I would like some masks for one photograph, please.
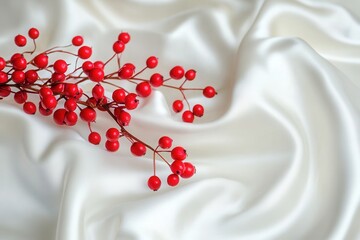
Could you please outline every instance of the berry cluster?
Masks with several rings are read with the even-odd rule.
[[[116,127],[109,128],[105,134],[105,147],[108,151],[115,152],[120,148],[120,138],[128,140],[131,144],[130,150],[133,155],[140,157],[144,156],[148,151],[152,151],[153,167],[153,174],[148,180],[148,187],[155,191],[161,187],[161,180],[156,174],[156,158],[160,158],[168,165],[171,172],[167,179],[168,186],[176,186],[181,178],[191,178],[195,172],[195,166],[189,162],[184,161],[187,156],[186,150],[180,146],[173,147],[173,140],[167,136],[160,137],[156,147],[151,146],[129,132],[127,128],[131,121],[131,111],[137,108],[140,99],[149,97],[154,89],[161,88],[168,88],[179,92],[182,98],[174,100],[172,104],[173,112],[182,113],[182,120],[189,123],[193,122],[195,117],[201,117],[204,113],[204,107],[200,104],[190,105],[185,93],[189,91],[201,91],[206,98],[213,98],[217,93],[212,86],[201,88],[187,88],[183,86],[189,81],[193,81],[196,77],[196,71],[192,69],[185,71],[183,67],[177,65],[171,69],[167,78],[155,71],[149,79],[139,77],[146,69],[155,69],[158,64],[158,58],[154,56],[148,57],[144,68],[137,72],[135,65],[131,63],[121,63],[121,56],[130,40],[130,35],[122,31],[112,46],[114,54],[105,61],[98,60],[94,61],[89,60],[92,55],[92,48],[84,44],[83,36],[74,36],[70,45],[58,47],[35,53],[37,49],[36,40],[39,36],[39,29],[31,28],[28,32],[28,37],[33,41],[33,50],[13,54],[8,61],[0,56],[0,100],[12,94],[16,103],[21,104],[25,113],[34,115],[37,111],[44,116],[52,116],[55,123],[59,125],[74,126],[79,122],[79,118],[89,126],[88,142],[97,145],[101,143],[102,137],[99,132],[93,130],[92,126],[100,112],[107,114],[115,121]],[[28,38],[22,35],[17,35],[13,40],[18,47],[23,47],[27,45]],[[88,93],[82,91],[81,85],[85,82],[93,82],[92,91]],[[114,71],[104,72],[110,61],[116,61],[118,68]],[[58,55],[74,56],[74,67],[62,58],[57,58]],[[134,84],[134,92],[121,86],[124,81]],[[104,85],[108,85],[112,90],[111,96],[106,96]],[[172,163],[163,156],[167,154],[171,157]],[[68,50],[68,48],[75,49],[75,53]],[[172,82],[180,82],[176,85],[169,84]]]

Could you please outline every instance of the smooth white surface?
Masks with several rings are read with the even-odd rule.
[[[333,1],[348,7],[353,16],[345,9],[328,1],[254,0],[201,1],[179,0],[143,1],[139,0],[113,1],[61,1],[11,1],[1,2],[0,15],[0,55],[7,57],[14,51],[12,37],[19,33],[25,33],[29,27],[36,26],[42,31],[39,45],[45,49],[52,46],[67,44],[73,35],[84,34],[87,43],[93,46],[96,58],[104,59],[111,54],[111,44],[121,30],[130,31],[132,39],[124,57],[140,66],[150,54],[160,58],[160,71],[165,72],[173,65],[180,64],[187,68],[196,68],[202,85],[213,84],[218,90],[219,96],[212,100],[192,98],[194,102],[201,101],[206,107],[207,116],[192,125],[182,123],[168,109],[171,93],[155,92],[134,115],[133,130],[153,144],[160,135],[169,134],[180,144],[187,148],[191,161],[197,165],[197,175],[176,188],[163,187],[160,192],[149,192],[145,183],[151,172],[151,161],[132,157],[125,142],[119,154],[108,153],[101,147],[92,146],[85,141],[87,134],[86,127],[82,125],[74,129],[60,128],[49,119],[39,116],[27,116],[9,99],[0,103],[0,239],[13,240],[111,240],[115,239],[158,240],[176,239],[183,240],[207,239],[211,240],[315,239],[360,239],[360,94],[360,4],[356,1]],[[169,170],[159,161],[159,175],[164,179]],[[97,127],[105,129],[112,122],[103,118]]]

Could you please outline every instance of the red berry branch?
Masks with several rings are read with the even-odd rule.
[[[149,97],[154,89],[167,88],[179,92],[182,98],[174,100],[172,104],[173,112],[182,113],[183,122],[193,123],[195,117],[202,117],[204,113],[204,107],[200,104],[191,105],[186,96],[187,91],[200,91],[207,99],[216,96],[216,90],[211,86],[200,88],[191,88],[185,87],[186,83],[193,81],[196,77],[196,71],[192,69],[185,71],[182,66],[174,66],[166,77],[159,73],[153,73],[150,78],[142,78],[141,75],[145,70],[157,68],[158,58],[151,56],[147,58],[145,67],[138,72],[132,63],[121,64],[121,57],[131,36],[125,32],[121,32],[112,47],[114,54],[104,62],[99,60],[95,61],[88,60],[92,54],[92,48],[84,45],[84,40],[82,36],[73,37],[71,44],[63,47],[55,47],[37,53],[36,39],[40,36],[37,28],[31,28],[28,32],[28,37],[33,41],[33,50],[13,54],[9,60],[0,57],[0,100],[12,94],[16,103],[21,104],[25,113],[30,114],[35,114],[37,110],[44,116],[52,116],[57,125],[75,126],[78,122],[79,118],[88,125],[89,131],[88,141],[93,144],[98,145],[102,140],[100,133],[93,130],[93,126],[99,113],[103,112],[111,117],[116,123],[118,127],[111,127],[106,132],[105,148],[109,151],[114,152],[120,148],[120,138],[125,139],[131,143],[130,151],[134,156],[143,157],[148,151],[152,151],[153,167],[153,174],[148,180],[148,187],[155,191],[161,187],[161,181],[156,172],[156,158],[162,160],[169,166],[170,174],[167,178],[168,185],[175,186],[179,183],[180,178],[191,178],[195,172],[194,164],[185,161],[187,154],[186,150],[181,146],[173,146],[173,140],[167,136],[161,136],[156,147],[151,146],[129,132],[127,128],[131,121],[131,111],[137,108],[140,99]],[[74,68],[62,58],[49,62],[49,56],[55,56],[62,55],[75,57]],[[27,37],[18,34],[13,40],[18,47],[27,47]],[[93,82],[92,93],[83,92],[81,85],[85,82]],[[112,61],[116,61],[118,67],[115,71],[105,72],[106,67]],[[121,85],[126,81],[135,85],[135,93]],[[109,85],[113,90],[111,96],[106,96],[104,85]],[[35,95],[31,99],[38,99],[38,104],[28,98],[29,95]],[[74,52],[69,51],[74,48],[78,50]],[[166,159],[167,154],[172,161]]]

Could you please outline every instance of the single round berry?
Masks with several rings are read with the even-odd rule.
[[[83,61],[82,67],[82,71],[83,69],[84,73],[89,74],[90,71],[94,68],[94,64],[90,61],[85,61],[84,63]]]
[[[79,48],[78,51],[78,56],[82,59],[87,59],[91,57],[92,53],[92,48],[91,48],[88,46],[83,46]]]
[[[182,119],[184,122],[191,123],[194,121],[194,114],[189,110],[185,110],[187,111],[184,111],[182,115]]]
[[[43,98],[47,96],[53,96],[53,91],[49,88],[45,86],[44,86],[40,88],[39,92],[40,98]]]
[[[163,85],[164,79],[162,75],[158,73],[154,73],[150,78],[150,84],[154,87],[159,87]]]
[[[132,77],[134,73],[134,69],[130,67],[123,67],[119,70],[118,75],[121,79],[128,79]]]
[[[67,83],[65,84],[65,88],[64,90],[66,95],[70,97],[75,97],[78,93],[79,95],[79,89],[77,84],[71,83]]]
[[[41,69],[43,69],[47,67],[48,63],[48,58],[47,54],[43,53],[42,53],[38,55],[34,58],[33,63],[35,66]]]
[[[193,106],[193,114],[198,117],[202,117],[204,114],[204,108],[201,104],[197,104]]]
[[[10,86],[0,86],[0,97],[6,97],[10,95],[11,91],[11,90]]]
[[[113,92],[112,97],[113,100],[117,103],[124,103],[125,101],[126,93],[124,89],[120,88],[118,89],[117,89]]]
[[[14,41],[16,45],[20,47],[24,47],[27,43],[27,40],[25,36],[21,35],[17,35],[16,37],[15,35]]]
[[[122,53],[125,49],[125,43],[124,43],[121,41],[116,41],[115,43],[114,41],[113,48],[112,46],[114,52],[117,54]]]
[[[28,102],[30,101],[26,102],[23,104],[23,108],[24,112],[28,114],[33,115],[36,113],[36,105],[32,102]]]
[[[179,146],[178,146],[174,148],[173,148],[171,152],[171,156],[173,160],[178,161],[184,161],[182,160],[186,159],[187,155],[186,151],[183,147]]]
[[[104,98],[105,91],[104,87],[99,84],[95,85],[92,89],[92,95],[96,100],[100,100],[100,99]]]
[[[133,93],[128,94],[125,98],[125,105],[126,109],[131,110],[135,109],[138,105],[139,104],[139,100],[137,99],[137,95]]]
[[[65,84],[60,83],[58,84],[53,84],[51,87],[51,91],[52,89],[53,93],[58,94],[62,94],[64,92],[65,88]]]
[[[0,57],[0,71],[4,69],[6,66],[6,62],[4,58]]]
[[[66,100],[64,104],[64,108],[68,111],[75,111],[77,107],[77,101],[75,99],[71,98],[70,98]]]
[[[154,175],[155,176],[151,176],[148,180],[148,186],[151,190],[156,191],[161,187],[161,181],[159,177]]]
[[[36,28],[30,28],[28,32],[28,36],[32,39],[34,39],[34,40],[38,38],[40,34],[38,29]]]
[[[106,133],[106,137],[108,141],[117,141],[119,139],[120,135],[120,133],[118,129],[114,128],[109,128]]]
[[[56,124],[60,125],[64,125],[65,123],[65,116],[67,112],[65,109],[61,108],[59,109],[58,109],[54,112],[53,117],[54,120]]]
[[[166,149],[167,149],[171,148],[173,140],[169,137],[168,136],[164,136],[160,138],[158,142],[158,144],[161,148]]]
[[[191,69],[187,71],[186,70],[185,77],[186,79],[190,81],[194,80],[196,76],[196,71],[192,69]]]
[[[82,36],[76,36],[72,38],[72,44],[75,46],[81,46],[83,44],[84,40]]]
[[[137,94],[142,97],[147,97],[151,94],[152,90],[150,85],[149,83],[144,81],[145,82],[142,82],[138,84],[137,83],[136,90]]]
[[[142,156],[146,154],[146,147],[143,143],[139,142],[135,142],[132,144],[130,149],[132,154],[136,156]]]
[[[98,145],[101,141],[101,137],[99,133],[97,132],[91,132],[88,137],[88,141],[91,143],[95,145]]]
[[[57,104],[57,100],[56,100],[55,96],[51,95],[47,95],[43,97],[41,101],[41,104],[44,109],[48,109],[52,110],[56,108]]]
[[[27,101],[27,97],[28,97],[26,92],[24,91],[19,91],[14,94],[14,98],[15,102],[19,103],[17,104],[22,104],[26,102]]]
[[[167,178],[167,182],[169,186],[174,186],[178,185],[178,184],[180,180],[179,176],[176,174],[170,174]]]
[[[151,69],[155,68],[155,66],[156,68],[158,64],[158,60],[155,56],[151,56],[147,59],[146,63],[147,67]]]
[[[185,168],[184,172],[180,175],[183,178],[189,178],[193,176],[196,172],[196,169],[194,165],[188,162],[184,162]]]
[[[210,98],[214,97],[217,93],[215,89],[211,86],[208,86],[204,88],[203,91],[203,95],[208,98]]]
[[[27,83],[32,84],[36,82],[39,78],[37,71],[33,70],[29,70],[25,72],[25,78]]]
[[[95,82],[99,82],[103,80],[104,78],[104,70],[99,68],[92,68],[94,69],[90,70],[89,75],[90,80],[94,81]]]
[[[104,62],[100,61],[96,61],[93,63],[94,67],[94,68],[98,68],[104,70],[105,66]]]
[[[116,115],[118,123],[122,126],[128,126],[131,120],[131,115],[127,112],[123,110],[122,110]]]
[[[96,118],[96,112],[93,108],[89,107],[87,107],[83,109],[80,112],[80,118],[84,121],[90,123],[90,122],[94,122]]]
[[[57,60],[56,60],[53,67],[55,72],[61,74],[65,73],[67,70],[68,66],[66,62],[67,61],[65,61],[61,59]]]
[[[16,70],[24,70],[27,66],[27,62],[25,58],[23,57],[17,57],[19,58],[15,58],[12,62],[13,68]]]
[[[172,108],[175,113],[178,113],[182,111],[184,106],[183,102],[180,100],[175,100],[172,105]]]
[[[78,116],[76,112],[70,111],[71,112],[67,112],[65,115],[65,119],[64,120],[66,125],[71,126],[77,125],[76,124],[78,120]]]
[[[170,166],[171,170],[174,174],[178,174],[178,175],[182,174],[185,170],[185,166],[183,162],[181,161],[174,161]]]
[[[125,63],[123,66],[123,68],[129,68],[133,70],[134,72],[136,68],[134,64],[132,63]]]
[[[10,59],[11,64],[15,59],[22,57],[24,56],[20,53],[16,53],[12,55]]]
[[[0,84],[6,83],[8,80],[8,74],[4,73],[6,72],[0,71]]]
[[[183,67],[179,66],[176,66],[171,69],[169,75],[170,73],[170,77],[176,80],[178,80],[182,78],[183,78],[184,74],[184,70]]]
[[[53,112],[53,110],[43,108],[41,104],[41,102],[39,102],[39,111],[41,115],[46,116],[50,116]]]
[[[117,151],[119,149],[120,145],[119,141],[111,141],[107,140],[105,143],[105,147],[108,151],[113,152]]]
[[[25,77],[26,77],[24,72],[23,71],[15,70],[12,74],[12,79],[15,83],[20,84],[24,83],[25,81]]]
[[[126,44],[130,41],[131,37],[130,37],[129,33],[125,32],[121,32],[118,37],[118,40],[124,42],[122,43]]]

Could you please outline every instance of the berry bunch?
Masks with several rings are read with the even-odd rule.
[[[55,123],[59,125],[74,126],[81,120],[87,124],[89,129],[88,142],[97,145],[101,143],[102,137],[99,132],[93,130],[92,126],[100,112],[107,114],[115,121],[116,127],[109,128],[105,134],[105,147],[108,151],[115,152],[120,148],[120,139],[125,139],[131,142],[130,152],[134,155],[140,157],[144,156],[148,151],[152,151],[153,167],[153,174],[148,180],[148,187],[155,191],[161,187],[161,180],[156,174],[156,158],[160,158],[169,166],[170,174],[167,178],[168,186],[176,186],[181,178],[191,178],[195,172],[194,164],[185,161],[187,154],[185,149],[180,146],[173,147],[173,140],[167,136],[160,137],[156,147],[151,146],[129,132],[127,128],[131,121],[131,111],[137,108],[141,98],[149,97],[154,89],[161,88],[168,88],[179,92],[182,98],[174,100],[172,104],[173,112],[182,113],[182,121],[189,123],[193,122],[195,117],[202,117],[204,113],[204,107],[200,104],[190,105],[185,93],[189,91],[201,91],[206,98],[213,98],[217,93],[212,86],[201,88],[186,88],[185,84],[189,81],[193,81],[196,77],[196,71],[192,69],[185,71],[183,67],[177,65],[171,69],[168,77],[156,72],[148,79],[139,77],[146,69],[155,69],[158,64],[158,58],[154,56],[148,57],[144,68],[137,72],[135,65],[131,63],[121,63],[121,56],[131,38],[127,32],[121,32],[112,46],[114,54],[105,61],[98,60],[94,61],[89,60],[92,55],[92,48],[84,44],[83,36],[74,36],[70,45],[59,47],[54,47],[44,51],[37,52],[36,40],[39,36],[39,29],[31,28],[28,32],[28,37],[33,41],[33,50],[13,54],[8,61],[0,56],[0,100],[12,94],[16,103],[21,104],[25,113],[30,114],[35,114],[37,109],[42,116],[52,116]],[[13,40],[18,47],[23,47],[27,45],[28,38],[22,35],[17,35]],[[88,93],[83,92],[81,85],[85,82],[93,82],[92,91]],[[117,61],[117,70],[106,72],[106,68],[111,61]],[[57,58],[58,55],[73,56],[75,64],[71,66],[64,58]],[[136,91],[131,91],[120,85],[125,82],[133,83]],[[112,90],[111,96],[106,96],[105,85],[109,85]],[[171,157],[172,163],[165,159],[166,153]],[[74,53],[67,48],[76,49]],[[180,82],[176,85],[170,84],[172,82]],[[29,94],[35,96],[30,98]]]

